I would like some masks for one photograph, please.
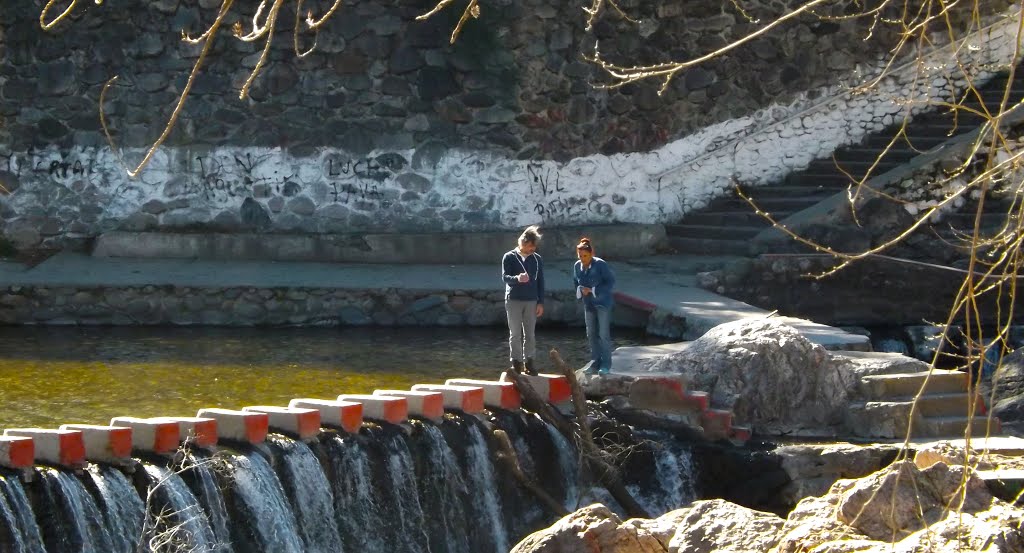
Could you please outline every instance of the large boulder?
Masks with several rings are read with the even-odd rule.
[[[861,354],[853,352],[831,353],[808,340],[795,329],[771,318],[730,322],[715,327],[681,351],[645,363],[643,367],[651,371],[682,374],[688,389],[709,392],[712,407],[731,410],[737,423],[750,425],[755,433],[765,435],[831,435],[846,433],[845,422],[848,402],[858,397],[860,378],[865,375],[892,372],[909,372],[928,369],[923,363],[898,355]]]
[[[977,551],[1000,552],[1021,551],[1024,543],[1020,525],[1024,517],[1024,510],[993,498],[981,480],[968,468],[937,463],[923,470],[910,461],[902,461],[862,479],[837,481],[826,495],[802,500],[788,518],[775,553],[815,552],[820,553],[859,552],[863,553],[945,551]]]
[[[588,506],[566,516],[550,527],[528,536],[513,548],[511,553],[696,553],[768,551],[776,542],[785,521],[776,515],[750,509],[721,500],[695,501],[691,506],[670,512],[656,519],[630,519],[623,522],[605,506],[598,504]]]
[[[1024,434],[1024,347],[1004,357],[1001,364],[997,367],[992,377],[993,397],[992,414],[1000,420],[1004,429],[1017,434]]]
[[[623,523],[621,519],[602,504],[594,504],[578,510],[564,517],[550,527],[527,536],[512,549],[510,553],[667,553],[667,547],[647,530],[631,521]]]

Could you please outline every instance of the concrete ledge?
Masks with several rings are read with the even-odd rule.
[[[329,425],[343,430],[349,433],[357,433],[361,427],[363,418],[363,404],[358,402],[326,400],[307,398],[296,398],[289,401],[289,407],[313,409],[319,412],[322,424]]]
[[[122,464],[130,459],[132,447],[132,428],[124,426],[110,426],[79,424],[67,424],[59,426],[61,430],[73,430],[82,432],[86,459],[93,462],[115,464]]]
[[[415,384],[412,389],[418,391],[425,391],[438,392],[442,394],[444,399],[444,405],[445,409],[459,410],[469,414],[473,414],[482,412],[484,407],[484,388],[476,386],[446,385]]]
[[[495,256],[513,248],[522,229],[513,231],[450,233],[315,235],[128,232],[116,231],[103,234],[96,239],[93,255],[99,257],[169,258],[236,260],[340,262],[349,263],[409,263],[444,264],[495,263]],[[581,236],[590,236],[602,255],[616,260],[653,255],[667,242],[664,225],[622,224],[578,227],[540,228],[543,236],[539,251],[547,259],[575,259],[575,246]]]
[[[521,375],[526,379],[534,389],[542,398],[546,397],[548,402],[553,404],[557,404],[569,401],[572,395],[568,380],[565,376],[552,374],[528,375]],[[506,373],[502,373],[501,381],[506,383],[510,381]]]
[[[35,458],[35,450],[34,441],[31,437],[13,436],[0,436],[0,465],[12,469],[28,469],[33,466]]]
[[[484,404],[488,407],[510,410],[520,409],[521,405],[521,397],[519,393],[512,382],[491,381],[468,379],[447,379],[445,385],[453,386],[466,386],[479,387],[483,389],[483,396]]]
[[[217,408],[204,408],[197,411],[197,417],[214,419],[216,423],[216,430],[218,439],[230,440],[255,444],[261,443],[265,440],[269,430],[269,416],[265,413]]]
[[[263,413],[268,416],[268,427],[272,430],[296,437],[301,440],[311,439],[319,434],[321,418],[320,412],[315,409],[292,407],[264,406],[245,406],[242,410],[246,412]]]
[[[179,437],[182,442],[187,442],[197,447],[206,448],[216,446],[218,437],[217,422],[215,419],[202,417],[157,417],[158,420],[164,420],[174,422],[178,425],[179,431]]]
[[[28,437],[33,440],[35,452],[35,459],[44,463],[69,468],[81,468],[86,464],[85,449],[82,431],[34,428],[16,428],[4,430],[4,436],[17,436]]]
[[[407,400],[403,397],[380,396],[363,394],[347,394],[338,396],[339,401],[357,402],[363,404],[363,417],[393,424],[399,424],[406,421],[409,413]]]
[[[143,452],[161,454],[166,454],[174,452],[180,443],[180,432],[179,425],[174,421],[158,419],[127,417],[116,417],[111,420],[111,425],[128,427],[132,429],[132,449]]]
[[[428,419],[437,422],[443,420],[444,410],[444,396],[439,392],[435,392],[415,390],[375,390],[373,395],[397,397],[401,397],[406,399],[408,408],[408,414]]]

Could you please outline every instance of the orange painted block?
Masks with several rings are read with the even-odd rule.
[[[94,462],[117,463],[122,463],[130,458],[132,447],[132,428],[125,426],[113,426],[78,424],[66,424],[59,427],[63,430],[76,430],[82,432],[85,449],[85,455],[87,459]]]
[[[0,439],[0,466],[16,469],[27,469],[33,466],[35,458],[35,450],[34,441],[31,437],[13,436],[2,436]]]
[[[443,418],[444,412],[444,395],[438,392],[409,390],[375,390],[373,395],[378,395],[398,397],[404,397],[408,405],[409,414],[435,421],[439,421]]]
[[[363,419],[363,404],[358,402],[314,399],[310,398],[298,398],[290,400],[289,407],[315,409],[320,413],[321,423],[340,428],[349,433],[357,433],[361,427]]]
[[[699,391],[689,391],[683,393],[683,402],[689,405],[695,410],[703,412],[709,408],[710,402],[709,394],[707,392]]]
[[[311,438],[320,433],[321,413],[315,409],[292,407],[262,406],[245,406],[242,411],[260,412],[268,415],[269,428],[276,431],[296,436],[301,440]]]
[[[752,437],[752,430],[750,427],[740,426],[731,426],[730,439],[736,442],[745,443]]]
[[[177,423],[179,428],[179,435],[183,440],[195,446],[204,448],[215,446],[218,439],[217,422],[215,419],[202,417],[155,417],[160,420],[169,420]]]
[[[20,436],[33,438],[36,459],[44,463],[72,468],[80,467],[86,464],[85,449],[82,432],[75,430],[68,430],[33,428],[5,429],[4,436]]]
[[[520,409],[521,405],[521,395],[512,382],[492,381],[469,379],[450,379],[445,382],[446,385],[467,386],[474,386],[483,388],[484,392],[484,404],[489,407],[510,410]]]
[[[730,436],[731,432],[732,411],[716,409],[708,409],[701,413],[701,422],[706,436],[714,438],[722,438]]]
[[[365,394],[345,394],[337,396],[339,401],[348,401],[362,403],[363,407],[362,417],[394,424],[399,424],[408,420],[408,403],[405,397],[376,396]]]
[[[181,439],[181,431],[177,422],[170,420],[165,420],[157,418],[116,417],[111,420],[111,426],[123,426],[131,428],[132,432],[131,437],[132,448],[141,451],[159,454],[171,453],[177,449]]]
[[[484,389],[479,386],[415,384],[412,388],[414,390],[440,392],[444,396],[444,408],[462,411],[469,414],[473,414],[482,412],[484,407]]]
[[[269,431],[269,416],[265,413],[217,408],[203,408],[196,413],[198,418],[208,418],[216,420],[217,439],[233,440],[253,444],[263,443]]]
[[[571,388],[568,380],[564,375],[540,374],[541,377],[549,379],[549,394],[548,401],[554,404],[561,403],[570,400],[572,396]]]

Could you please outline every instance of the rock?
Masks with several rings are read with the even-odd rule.
[[[769,551],[777,541],[785,520],[774,514],[753,510],[721,500],[695,501],[691,506],[668,513],[644,527],[655,536],[664,535],[656,529],[670,524],[675,527],[667,546],[669,553],[700,553]]]
[[[824,495],[836,481],[846,478],[860,478],[871,474],[891,464],[899,452],[899,446],[879,444],[873,445],[831,444],[829,445],[795,445],[780,447],[774,452],[782,458],[781,466],[791,480],[783,490],[783,501],[791,505],[806,497]]]
[[[994,551],[1019,551],[1023,542],[1019,527],[1024,511],[994,499],[979,478],[962,467],[950,467],[940,462],[923,471],[907,460],[859,480],[839,480],[824,496],[804,499],[790,514],[775,552],[779,553],[816,552],[841,552]],[[955,508],[963,497],[962,508]]]
[[[594,504],[578,510],[562,518],[552,526],[529,535],[515,546],[509,553],[667,553],[668,549],[641,524],[631,520],[624,523],[604,505]]]
[[[713,328],[681,352],[670,354],[656,361],[649,370],[667,373],[681,373],[688,382],[687,388],[709,392],[712,407],[732,410],[737,421],[751,425],[754,433],[781,434],[805,431],[818,431],[840,425],[848,400],[848,391],[856,386],[857,379],[854,375],[829,369],[827,352],[820,346],[810,342],[793,328],[770,319],[758,319],[726,323]]]

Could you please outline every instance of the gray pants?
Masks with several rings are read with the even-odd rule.
[[[510,360],[524,361],[528,358],[533,358],[535,353],[535,341],[536,309],[537,301],[506,300],[505,305],[510,336],[509,338]]]

